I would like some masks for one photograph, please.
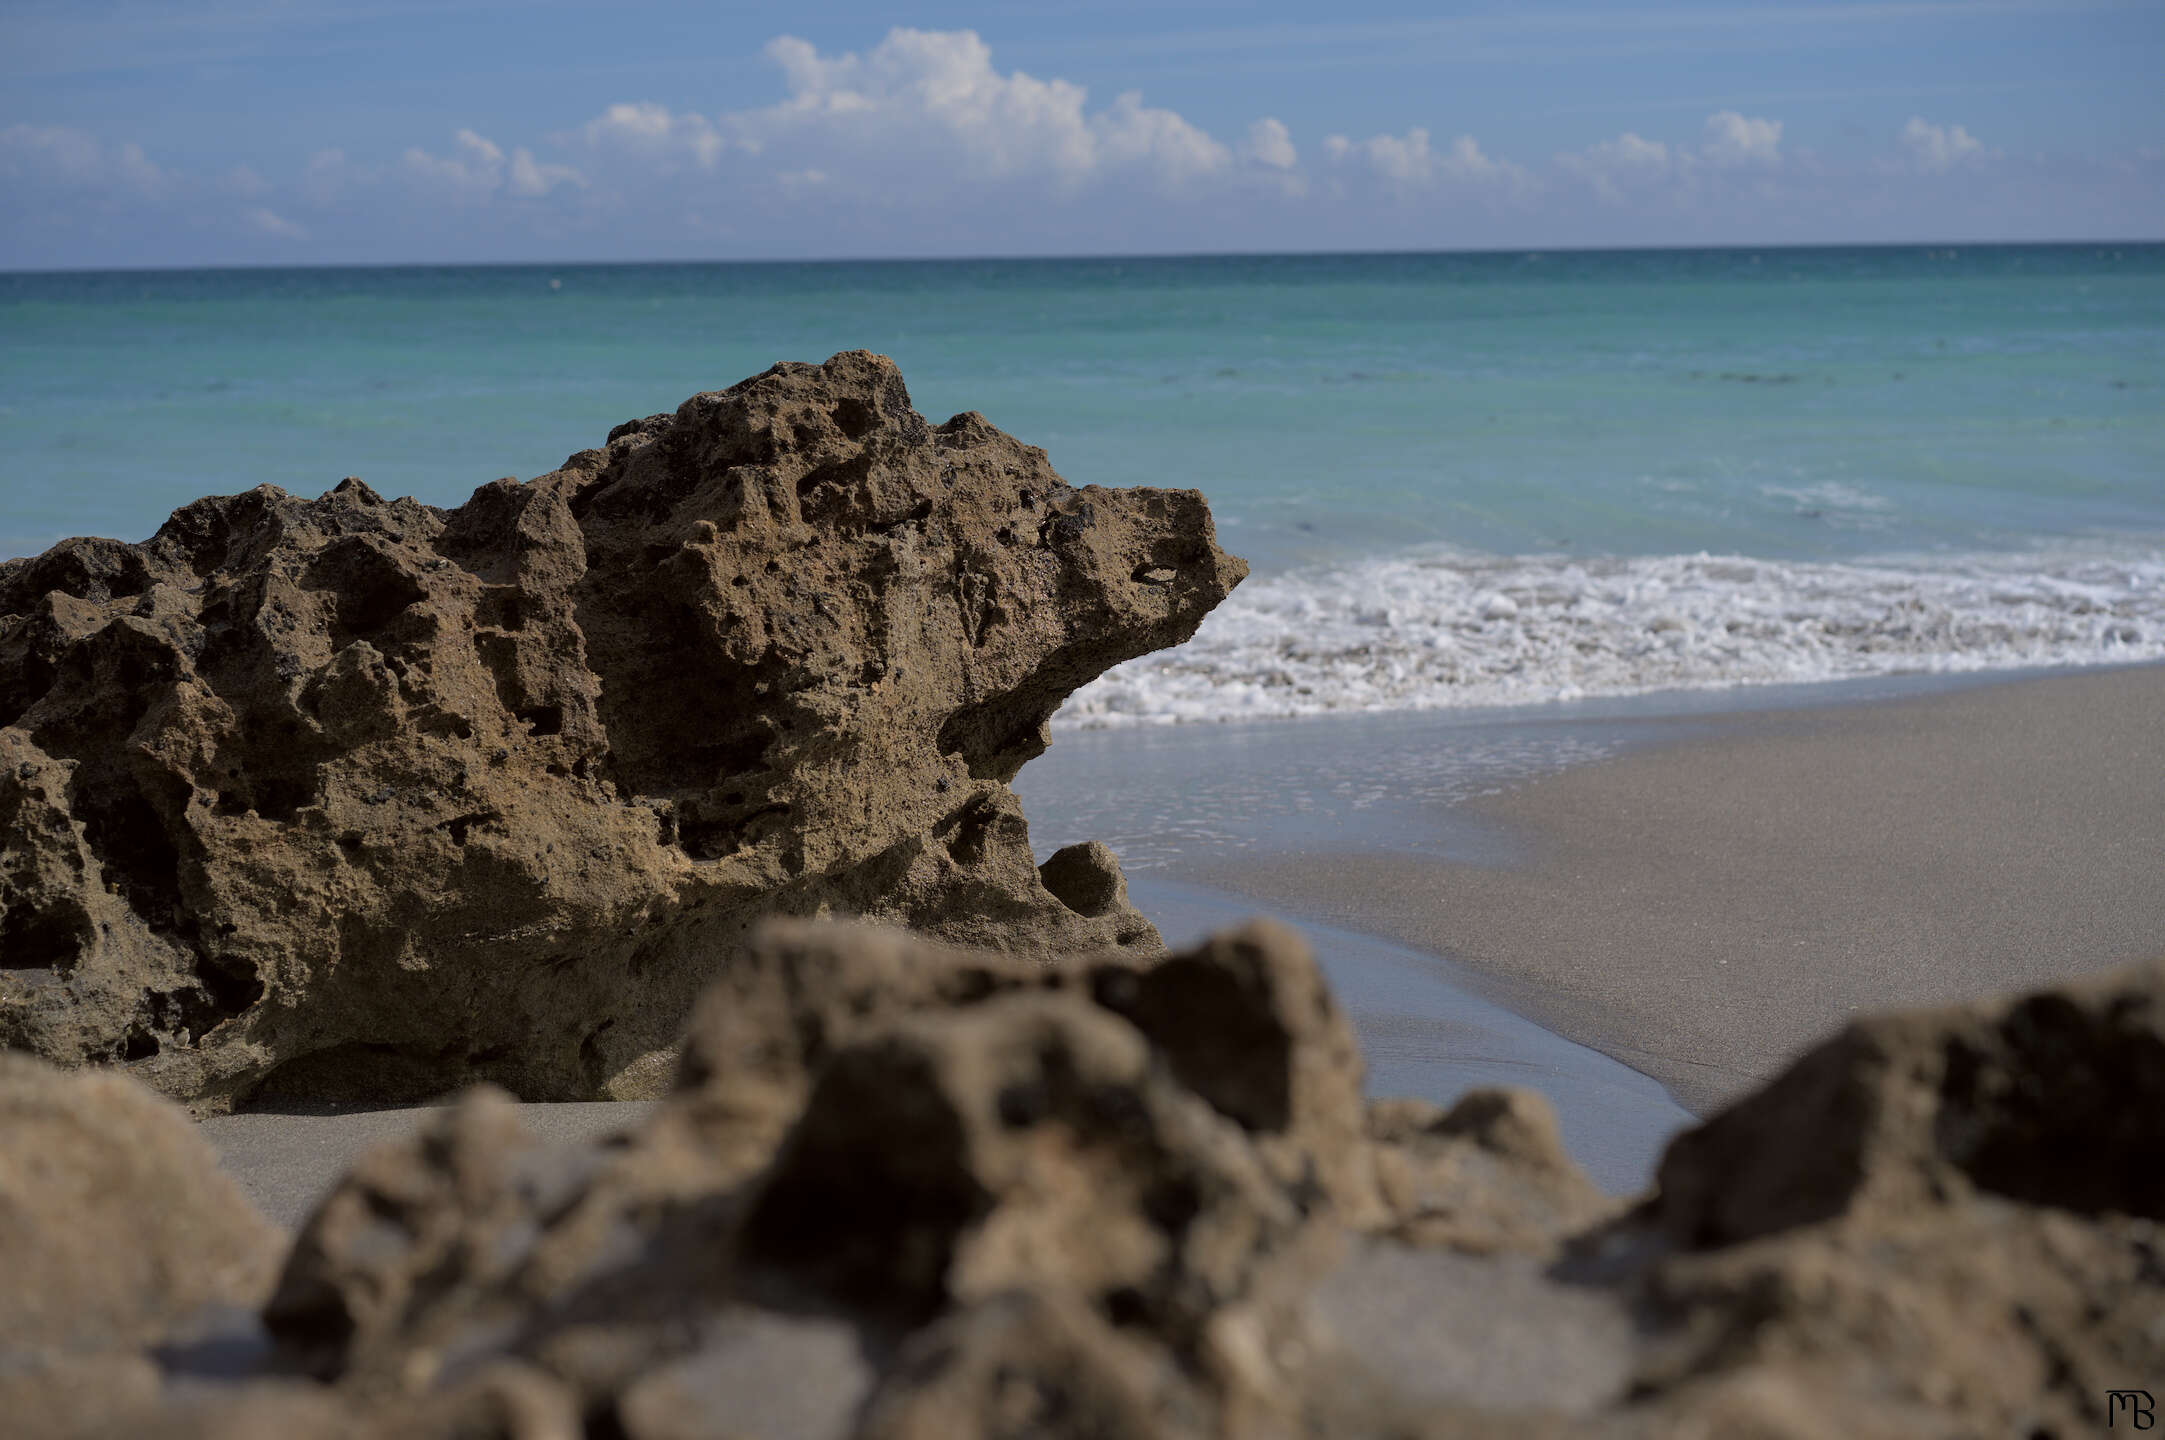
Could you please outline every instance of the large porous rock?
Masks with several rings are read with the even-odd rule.
[[[1851,1024],[1758,1092],[1673,1144],[1661,1164],[1658,1220],[1666,1231],[1697,1247],[1732,1243],[1858,1212],[1903,1213],[1972,1194],[1992,1194],[2087,1215],[2114,1213],[2165,1221],[2165,959],[2140,968],[1982,1006],[1880,1017]]]
[[[482,1087],[437,1114],[416,1138],[375,1151],[324,1200],[298,1236],[264,1318],[286,1365],[333,1383],[358,1414],[405,1413],[492,1363],[529,1367],[640,1440],[739,1433],[826,1434],[862,1409],[878,1433],[932,1433],[997,1388],[1001,1406],[1042,1405],[1081,1417],[1160,1413],[1175,1427],[1240,1406],[1286,1409],[1273,1377],[1273,1344],[1300,1324],[1299,1293],[1331,1261],[1339,1228],[1380,1214],[1374,1160],[1360,1124],[1359,1059],[1299,937],[1260,923],[1147,966],[1118,951],[1045,966],[857,925],[769,922],[743,949],[695,1012],[675,1087],[637,1132],[601,1147],[553,1147],[527,1132],[506,1096]],[[1189,1036],[1219,1025],[1242,1043],[1199,1047]]]
[[[816,1075],[839,1048],[912,1012],[956,1010],[1005,993],[1075,988],[1101,969],[1129,970],[1139,962],[1122,951],[1053,967],[1011,955],[941,946],[892,928],[805,921],[770,921],[726,965],[696,1003],[681,1046],[671,1100],[641,1142],[651,1149],[670,1143],[681,1153],[740,1176],[767,1163],[780,1139],[802,1112]]]
[[[382,499],[354,480],[311,502],[269,487],[186,506],[145,545],[78,539],[0,571],[0,1043],[66,1064],[113,1061],[203,1112],[257,1100],[413,1098],[485,1079],[533,1100],[656,1094],[691,1001],[759,916],[850,913],[989,949],[1044,954],[1158,945],[1101,855],[1036,870],[1010,778],[1045,746],[1045,722],[1069,692],[1115,663],[1183,640],[1246,571],[1217,547],[1205,501],[1193,491],[1073,489],[1032,449],[970,414],[929,426],[885,358],[853,352],[819,366],[789,364],[616,431],[531,483],[493,482],[456,511]]]
[[[1650,1411],[1708,1434],[1853,1435],[2088,1434],[2106,1429],[2110,1391],[2165,1373],[2165,961],[1990,1004],[1853,1023],[1749,1098],[1673,1143],[1660,1169],[1660,1192],[1636,1215],[1589,1242],[1588,1254],[1619,1259],[1659,1337],[1634,1384]]]
[[[1076,996],[1003,997],[953,1014],[909,1017],[841,1051],[827,1063],[747,1217],[747,1251],[815,1292],[912,1322],[1010,1289],[1054,1285],[1134,1323],[1193,1344],[1211,1312],[1251,1292],[1255,1270],[1287,1248],[1305,1216],[1300,1196],[1273,1184],[1241,1129],[1171,1077],[1140,1032]]]

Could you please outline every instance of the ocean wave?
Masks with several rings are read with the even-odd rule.
[[[1298,716],[1339,712],[1511,705],[1655,691],[1808,682],[1889,674],[2131,662],[2165,658],[2165,541],[2066,542],[2021,553],[1894,555],[1847,563],[1781,561],[1714,555],[1595,558],[1548,555],[1490,556],[1438,548],[1262,577],[1242,585],[1185,646],[1118,666],[1073,695],[1053,721],[1062,729]]]

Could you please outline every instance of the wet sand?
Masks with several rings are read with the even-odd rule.
[[[1420,951],[1296,916],[1279,907],[1143,875],[1130,880],[1131,898],[1176,949],[1263,912],[1303,932],[1359,1041],[1366,1064],[1366,1090],[1373,1098],[1408,1097],[1447,1106],[1472,1088],[1512,1085],[1541,1092],[1556,1110],[1562,1137],[1576,1161],[1600,1187],[1617,1196],[1640,1193],[1651,1184],[1655,1166],[1670,1137],[1693,1122],[1658,1082],[1603,1053],[1560,1036],[1476,994],[1456,968]]]
[[[1430,807],[1436,833],[1486,827],[1502,842],[1469,859],[1369,843],[1293,855],[1201,857],[1168,873],[1453,959],[1491,999],[1658,1079],[1699,1113],[1736,1097],[1856,1012],[1948,1002],[2036,985],[2165,952],[2165,666],[2030,678],[1884,703],[1747,712],[1462,803]]]

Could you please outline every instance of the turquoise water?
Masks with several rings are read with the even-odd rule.
[[[1070,718],[1107,722],[1466,703],[1868,672],[2148,658],[2165,652],[2165,246],[2087,246],[732,265],[407,268],[0,275],[0,554],[30,553],[71,532],[142,538],[186,499],[268,483],[311,495],[354,473],[383,490],[450,505],[495,476],[541,474],[613,426],[788,359],[870,347],[899,360],[920,409],[935,419],[970,408],[1048,452],[1072,483],[1194,485],[1211,495],[1226,544],[1257,563],[1257,576],[1183,657],[1126,671],[1079,699]]]

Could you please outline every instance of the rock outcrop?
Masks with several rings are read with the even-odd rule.
[[[852,352],[818,366],[790,364],[617,430],[539,480],[488,484],[455,511],[382,499],[356,480],[310,502],[268,487],[186,506],[144,545],[80,539],[0,570],[0,1044],[64,1064],[115,1063],[203,1113],[253,1102],[416,1098],[487,1080],[531,1100],[656,1094],[691,1002],[760,916],[852,913],[958,943],[1037,955],[1158,947],[1102,847],[1064,852],[1041,878],[1009,779],[1045,745],[1045,722],[1067,694],[1114,663],[1185,639],[1246,571],[1217,547],[1205,501],[1194,491],[1071,489],[1043,456],[969,413],[929,426],[885,358]]]
[[[501,1092],[482,1087],[350,1171],[300,1231],[265,1307],[251,1362],[208,1374],[200,1351],[129,1351],[130,1328],[97,1356],[26,1367],[0,1334],[0,1396],[69,1435],[225,1434],[917,1440],[921,1437],[1352,1437],[2077,1435],[2104,1428],[2109,1390],[2140,1386],[2165,1365],[2165,1283],[2155,1150],[2165,1041],[2165,962],[2011,1002],[1859,1023],[1672,1147],[1657,1190],[1627,1212],[1599,1199],[1562,1154],[1544,1104],[1521,1092],[1476,1091],[1449,1108],[1359,1100],[1360,1057],[1297,937],[1259,924],[1150,965],[1116,952],[1041,967],[876,930],[794,923],[770,926],[699,1009],[673,1090],[634,1134],[594,1147],[544,1144]]]
[[[1635,1216],[1587,1242],[1588,1251],[1653,1256],[1629,1283],[1657,1329],[1636,1384],[1648,1405],[1701,1417],[1704,1433],[1855,1436],[2103,1433],[2109,1393],[2165,1371],[2165,960],[1993,1004],[1870,1019],[1847,1026],[1757,1093],[1672,1143],[1659,1170],[1659,1189]]]

